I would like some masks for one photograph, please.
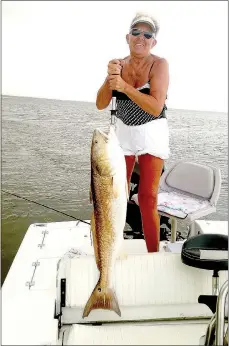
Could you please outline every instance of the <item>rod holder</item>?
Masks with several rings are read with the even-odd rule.
[[[116,100],[117,92],[118,91],[114,90],[112,92],[112,102],[111,117],[111,125],[114,125],[115,123],[117,113],[116,104]]]

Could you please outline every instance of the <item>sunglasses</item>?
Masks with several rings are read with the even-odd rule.
[[[132,28],[134,29],[131,29],[130,34],[134,36],[139,36],[142,32],[144,36],[146,39],[151,39],[153,36],[154,38],[154,34],[150,32],[142,31],[136,28]]]

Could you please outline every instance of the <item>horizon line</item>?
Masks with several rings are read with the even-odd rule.
[[[53,101],[73,102],[80,102],[96,104],[92,101],[87,101],[71,99],[62,99],[43,97],[35,96],[15,95],[5,94],[1,94],[2,97],[12,97],[37,99],[41,99]],[[189,111],[204,112],[219,113],[228,114],[228,111],[221,111],[211,110],[205,109],[207,110],[202,110],[186,108],[175,108],[167,107],[169,112],[170,111],[176,110],[183,111],[181,110]]]

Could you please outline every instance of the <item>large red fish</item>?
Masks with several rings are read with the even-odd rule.
[[[113,128],[111,126],[109,133],[106,134],[98,129],[94,130],[91,147],[91,199],[93,203],[93,212],[91,222],[94,250],[96,262],[100,275],[99,279],[84,309],[83,318],[88,316],[92,309],[106,309],[115,311],[121,317],[121,313],[117,299],[113,290],[113,272],[115,261],[120,252],[123,239],[123,230],[125,226],[128,191],[126,177],[126,165],[123,152],[119,144]]]

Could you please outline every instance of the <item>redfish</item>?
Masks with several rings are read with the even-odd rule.
[[[121,317],[121,312],[119,306],[113,287],[113,274],[115,262],[120,253],[123,240],[123,231],[125,226],[127,205],[128,193],[126,174],[126,166],[124,154],[120,146],[114,130],[111,126],[108,134],[98,129],[94,130],[91,147],[91,184],[90,199],[93,204],[93,211],[91,221],[91,226],[95,258],[98,269],[100,273],[99,279],[90,297],[87,302],[83,312],[83,318],[88,316],[91,311],[95,309],[106,309],[115,311]]]

